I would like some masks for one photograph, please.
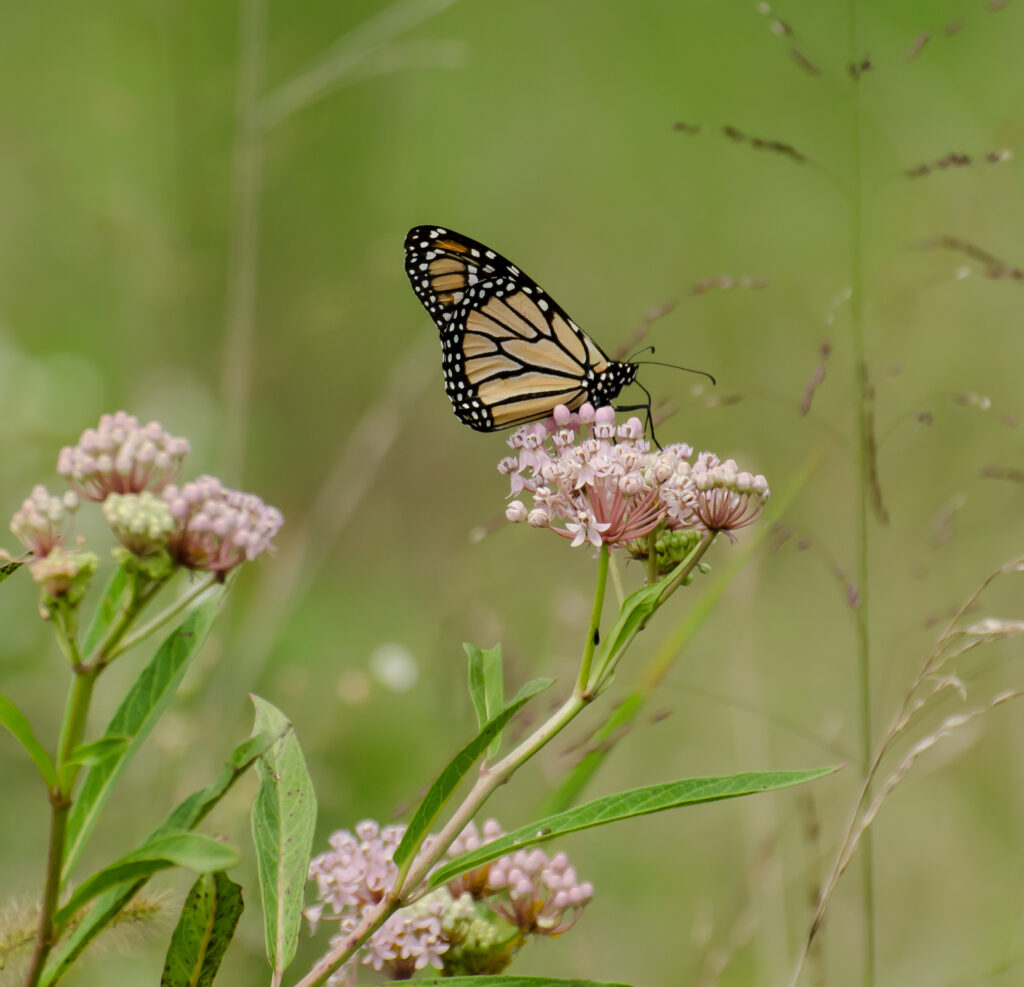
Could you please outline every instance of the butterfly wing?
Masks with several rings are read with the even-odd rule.
[[[547,417],[558,403],[577,409],[622,365],[614,364],[549,295],[516,266],[483,244],[443,227],[421,226],[411,230],[406,239],[406,269],[415,293],[440,329],[446,390],[458,418],[478,431],[492,431]]]

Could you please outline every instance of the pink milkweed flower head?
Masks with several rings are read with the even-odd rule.
[[[79,498],[74,492],[68,492],[59,497],[51,494],[44,485],[36,485],[10,521],[10,531],[39,559],[50,554],[63,540],[72,515],[79,507]]]
[[[59,453],[57,471],[84,500],[101,502],[111,493],[139,493],[145,490],[158,491],[178,476],[184,458],[191,449],[186,439],[169,435],[158,422],[153,421],[143,426],[136,417],[123,411],[102,415],[98,427],[84,430],[76,446],[65,446]]]
[[[670,517],[674,526],[726,533],[731,537],[733,531],[751,524],[759,517],[770,495],[770,490],[765,476],[740,470],[736,462],[731,459],[721,461],[713,452],[701,452],[682,480],[668,485],[665,492]]]
[[[267,550],[283,522],[283,515],[276,508],[267,506],[258,496],[226,488],[217,477],[201,476],[196,480],[179,486],[171,484],[163,488],[161,495],[168,506],[176,526],[169,536],[168,547],[172,558],[180,564],[193,569],[223,573]]]
[[[579,882],[564,853],[549,859],[542,850],[515,853],[469,871],[394,914],[370,936],[358,953],[327,982],[338,987],[355,984],[359,965],[369,967],[391,979],[408,979],[428,966],[443,972],[501,972],[523,941],[510,945],[504,919],[516,924],[522,934],[556,935],[570,928],[594,893],[590,882]],[[310,861],[309,879],[316,882],[318,901],[303,912],[314,930],[321,921],[336,921],[339,933],[331,939],[332,946],[340,945],[392,888],[399,872],[392,858],[405,833],[405,826],[382,827],[369,819],[357,825],[355,833],[342,829],[330,836],[330,850]],[[502,837],[503,831],[496,821],[490,818],[479,828],[470,822],[445,853],[451,860]],[[434,838],[429,836],[422,846],[427,847]]]
[[[561,852],[549,859],[542,849],[518,851],[491,864],[487,889],[497,896],[492,900],[496,911],[525,933],[555,936],[567,931],[578,919],[580,913],[593,897],[594,889],[590,882],[580,882],[566,855]]]
[[[575,413],[560,404],[546,423],[533,423],[514,433],[508,444],[519,453],[518,457],[508,457],[499,464],[499,471],[510,477],[511,496],[531,495],[535,504],[531,507],[518,498],[509,504],[505,515],[513,522],[527,521],[533,527],[547,527],[569,540],[573,547],[608,544],[616,546],[647,535],[666,520],[669,508],[661,494],[662,486],[682,471],[688,471],[691,448],[681,443],[655,452],[644,438],[642,422],[634,416],[617,426],[614,408],[584,405]]]

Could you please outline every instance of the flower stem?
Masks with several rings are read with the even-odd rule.
[[[601,616],[603,608],[607,579],[610,555],[610,549],[606,544],[602,544],[600,551],[598,576],[591,619],[581,661],[577,683],[577,691],[585,695],[588,689],[592,662],[595,649],[599,641]]]
[[[647,548],[648,552],[647,565],[647,584],[652,585],[657,582],[658,572],[658,564],[656,548],[657,536],[657,528],[647,534]]]
[[[218,582],[219,576],[215,573],[211,573],[206,579],[202,580],[189,592],[130,636],[124,638],[109,651],[106,657],[107,662],[112,660],[162,627],[189,608],[201,595]]]
[[[609,685],[618,663],[634,639],[646,626],[650,618],[666,601],[694,570],[715,539],[716,532],[707,531],[702,535],[701,540],[683,562],[679,564],[672,579],[666,583],[658,596],[654,607],[648,615],[637,624],[614,654],[609,655],[603,667],[598,670],[595,683],[591,691],[593,695],[599,694]]]
[[[60,933],[54,924],[53,917],[59,902],[61,872],[63,867],[67,818],[72,803],[71,794],[80,766],[70,760],[84,735],[93,688],[100,668],[82,664],[72,630],[74,621],[60,620],[53,623],[63,652],[73,658],[74,675],[58,739],[56,767],[58,784],[50,793],[51,817],[45,878],[34,950],[24,982],[24,987],[35,987],[42,973],[45,962]]]

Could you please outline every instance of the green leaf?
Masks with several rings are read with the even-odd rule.
[[[124,750],[130,742],[130,738],[122,736],[106,736],[96,741],[82,745],[74,749],[68,759],[68,763],[75,763],[89,766],[93,766],[101,763],[108,758]]]
[[[461,874],[507,854],[570,833],[617,821],[687,805],[709,802],[793,786],[821,777],[839,769],[830,767],[799,771],[749,772],[735,775],[690,779],[639,788],[604,797],[574,808],[546,817],[499,838],[440,867],[429,877],[429,886],[434,889]]]
[[[603,669],[607,664],[632,638],[657,607],[657,601],[668,582],[674,577],[674,571],[659,582],[639,589],[627,597],[623,602],[617,620],[602,642],[594,661],[594,668]]]
[[[481,649],[472,643],[464,642],[463,646],[468,658],[468,686],[472,703],[476,714],[478,727],[482,728],[488,720],[483,666],[483,657]]]
[[[474,764],[493,739],[528,700],[551,684],[551,679],[537,679],[525,684],[514,700],[485,725],[481,731],[452,758],[433,783],[418,807],[402,839],[393,856],[394,863],[401,869],[417,850],[423,838],[458,784]]]
[[[12,575],[25,563],[19,560],[13,560],[0,564],[0,582],[2,582]]]
[[[149,842],[174,830],[189,830],[200,822],[250,766],[279,738],[277,734],[259,733],[243,742],[234,749],[226,766],[216,780],[207,787],[192,794],[177,806],[149,838]],[[40,982],[41,987],[50,987],[60,980],[89,943],[96,937],[139,891],[145,883],[143,879],[122,884],[105,892],[97,899],[84,917],[58,943],[49,957]]]
[[[53,790],[59,786],[55,767],[50,757],[36,737],[29,722],[22,712],[7,697],[0,694],[0,723],[22,746],[36,765],[48,789]]]
[[[492,649],[482,650],[470,643],[463,643],[469,659],[469,685],[470,693],[477,716],[478,725],[481,729],[491,719],[499,713],[503,706],[503,673],[501,644],[496,644]],[[487,753],[488,758],[494,759],[500,748],[501,737],[500,732],[494,739]]]
[[[123,610],[122,602],[134,578],[124,567],[120,565],[111,576],[106,586],[102,597],[97,606],[83,640],[82,653],[86,656],[90,655],[106,634],[113,622]]]
[[[259,697],[251,696],[256,709],[255,729],[281,735],[257,763],[261,783],[251,814],[253,840],[257,853],[258,872],[263,904],[267,956],[276,975],[280,975],[294,958],[300,929],[305,888],[317,813],[315,794],[297,738],[286,717],[272,705]]]
[[[57,911],[54,918],[59,927],[68,921],[83,906],[109,888],[129,881],[134,882],[146,878],[159,871],[175,866],[181,866],[199,873],[208,873],[233,867],[239,863],[241,856],[237,850],[209,836],[182,831],[172,831],[153,838],[134,851],[115,861],[92,876],[76,888],[65,905]]]
[[[209,987],[213,981],[244,908],[241,887],[232,881],[222,872],[201,875],[190,890],[182,909],[182,913],[171,939],[160,983],[161,987]]]
[[[128,745],[87,770],[69,815],[65,846],[65,859],[62,880],[66,880],[71,873],[116,781],[173,697],[190,663],[202,645],[219,608],[223,594],[218,594],[198,607],[165,640],[130,689],[108,725],[103,738],[128,738]]]
[[[414,982],[419,987],[629,987],[629,985],[616,982],[599,982],[574,978],[570,980],[531,976],[484,975],[482,976],[463,976],[439,978],[418,979]]]

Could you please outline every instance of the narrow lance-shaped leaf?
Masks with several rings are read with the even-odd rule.
[[[618,653],[657,608],[659,598],[665,589],[688,562],[688,556],[667,575],[654,584],[640,588],[631,594],[623,601],[617,620],[602,642],[594,663],[595,669],[603,669]]]
[[[140,847],[99,871],[77,887],[68,900],[55,914],[55,921],[59,927],[72,918],[81,907],[109,888],[127,881],[136,881],[173,866],[181,866],[200,873],[208,873],[237,865],[241,858],[238,851],[211,837],[201,834],[178,831],[166,833],[148,841]]]
[[[178,628],[167,637],[130,689],[108,725],[103,738],[128,738],[127,744],[88,770],[80,787],[69,815],[65,846],[64,881],[70,875],[117,779],[174,695],[190,663],[202,645],[219,608],[223,594],[218,594],[194,610]]]
[[[480,648],[466,641],[463,646],[468,658],[468,687],[476,716],[478,727],[482,728],[488,720],[483,667],[483,654]]]
[[[120,613],[133,577],[124,566],[119,566],[109,579],[84,637],[82,648],[83,654],[89,656],[105,635],[114,621]]]
[[[0,694],[0,723],[23,747],[35,764],[49,789],[56,789],[58,782],[55,767],[50,757],[36,737],[29,722],[22,712],[6,697]]]
[[[294,958],[300,929],[305,887],[317,812],[315,794],[294,729],[288,729],[260,760],[257,767],[261,782],[251,815],[253,840],[256,849],[259,879],[263,903],[267,955],[275,974],[280,974]],[[251,696],[256,709],[255,729],[278,734],[289,726],[288,720],[276,707],[256,696]]]
[[[493,648],[483,651],[483,669],[487,715],[490,720],[499,714],[504,705],[504,684],[503,665],[501,644],[497,643]],[[502,734],[500,730],[489,747],[487,753],[489,759],[495,758],[500,750]]]
[[[232,881],[222,872],[201,875],[195,882],[184,903],[181,915],[170,942],[160,983],[161,987],[208,987],[212,984],[244,908],[241,887]]]
[[[51,987],[61,979],[89,943],[108,925],[143,886],[148,878],[125,882],[103,893],[75,926],[62,937],[50,955],[40,981],[40,987]],[[234,749],[224,769],[214,782],[183,800],[151,835],[147,843],[174,830],[188,830],[197,825],[230,789],[246,770],[278,739],[278,735],[260,733],[249,738]]]
[[[0,582],[2,582],[12,575],[25,563],[19,560],[11,560],[0,565]]]
[[[499,713],[503,706],[504,685],[501,644],[496,644],[492,649],[482,650],[470,643],[463,643],[469,659],[469,688],[477,718],[478,726],[482,728],[487,722]],[[500,750],[502,733],[498,732],[486,753],[489,759],[495,758]]]
[[[551,679],[537,679],[525,684],[514,700],[484,726],[482,730],[454,756],[438,776],[419,805],[393,857],[394,862],[400,869],[416,851],[430,827],[460,781],[472,767],[493,739],[528,700],[551,684]]]
[[[124,750],[130,742],[129,738],[121,736],[106,736],[96,741],[81,745],[75,748],[68,759],[68,763],[75,763],[90,766],[96,765]]]
[[[833,767],[800,771],[751,772],[727,776],[689,779],[634,789],[595,800],[575,808],[546,817],[503,836],[440,867],[428,878],[431,889],[444,884],[460,874],[507,854],[570,833],[634,817],[688,805],[720,800],[788,787],[818,778],[838,769]]]

